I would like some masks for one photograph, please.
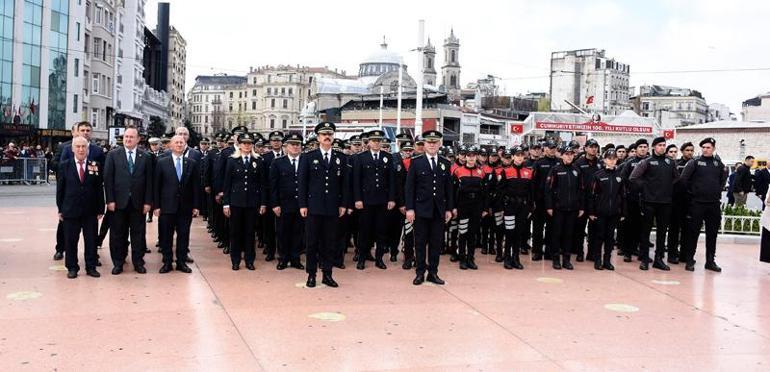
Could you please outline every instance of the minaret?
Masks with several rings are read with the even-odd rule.
[[[442,67],[442,85],[447,92],[451,100],[457,100],[460,96],[460,76],[461,68],[459,62],[459,40],[454,34],[453,29],[451,29],[449,37],[445,39],[443,47],[445,56],[445,61]]]
[[[436,87],[437,85],[436,83],[437,75],[436,71],[434,67],[435,57],[435,47],[431,45],[430,38],[428,38],[427,43],[423,49],[423,56],[424,60],[423,65],[423,80],[424,84]]]

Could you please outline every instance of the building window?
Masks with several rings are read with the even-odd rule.
[[[456,52],[455,50],[451,50],[451,62],[454,63],[456,62]]]
[[[255,89],[253,89],[252,94],[252,95],[254,98],[257,94],[257,90]]]
[[[80,59],[76,58],[74,60],[74,76],[77,77],[79,76],[79,60]]]
[[[293,95],[293,88],[289,88],[288,91],[288,95],[291,96]]]
[[[98,108],[92,108],[91,111],[91,123],[94,128],[97,128],[98,126],[99,112]]]
[[[267,92],[268,97],[270,94],[271,96],[271,89],[272,88],[268,87],[266,92]]]
[[[285,88],[281,88],[281,96],[284,96],[286,92],[286,89]]]
[[[73,113],[77,113],[78,103],[78,94],[74,94],[73,103]]]
[[[100,93],[99,92],[100,75],[98,73],[94,73],[93,75],[92,73],[92,93],[96,94]]]
[[[256,110],[256,101],[252,101],[252,110]]]
[[[80,23],[78,22],[76,22],[76,40],[79,41],[80,41]]]
[[[271,99],[271,108],[275,108],[275,99],[273,99],[275,98]]]
[[[275,126],[275,120],[276,119],[272,118],[270,120],[270,127],[272,130]]]
[[[282,122],[282,128],[287,128],[287,119],[283,119]]]
[[[233,98],[233,92],[229,92],[229,98]]]
[[[288,101],[289,100],[285,99],[283,101],[283,106],[281,106],[285,109],[288,108]]]

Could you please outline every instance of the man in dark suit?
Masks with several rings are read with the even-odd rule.
[[[303,138],[300,134],[291,134],[285,137],[286,155],[275,159],[271,164],[269,176],[270,182],[270,205],[274,214],[278,218],[277,227],[279,245],[279,261],[276,268],[283,271],[288,265],[301,270],[305,268],[300,261],[301,244],[302,244],[303,221],[299,214],[298,194],[299,188],[298,174]]]
[[[68,141],[60,144],[57,148],[57,152],[53,157],[55,164],[52,164],[53,169],[59,169],[59,164],[72,159],[73,155],[71,141]],[[72,132],[73,138],[78,136],[83,137],[86,141],[90,142],[92,127],[89,122],[83,121],[75,124],[72,128]],[[63,222],[59,221],[57,228],[57,242],[55,250],[54,260],[61,260],[64,255],[64,239]],[[96,144],[89,143],[87,153],[87,159],[90,161],[95,161],[102,165],[104,164],[104,154],[102,148]],[[96,265],[99,265],[98,260]]]
[[[394,164],[391,154],[381,150],[381,143],[385,133],[381,130],[373,130],[368,133],[368,150],[355,157],[353,163],[353,199],[355,203],[355,209],[359,210],[360,242],[357,269],[362,271],[365,267],[365,260],[370,254],[371,248],[376,242],[375,259],[375,267],[382,269],[386,269],[383,259],[386,242],[387,212],[395,207],[396,193]]]
[[[270,210],[263,216],[262,223],[262,232],[266,251],[267,251],[266,261],[271,261],[275,258],[276,248],[276,215]],[[263,156],[266,174],[269,174],[270,168],[273,161],[278,158],[284,156],[283,145],[284,134],[280,131],[274,131],[269,134],[270,149],[263,154]],[[270,185],[268,183],[266,190],[266,196],[271,194]]]
[[[127,240],[130,230],[131,250],[131,261],[136,272],[142,274],[146,273],[144,258],[146,248],[145,237],[146,226],[145,215],[150,211],[152,203],[152,178],[153,166],[151,157],[137,146],[139,135],[136,128],[130,127],[125,130],[123,137],[123,147],[119,147],[109,152],[106,159],[104,170],[104,183],[107,205],[107,209],[113,213],[113,217],[110,238],[110,252],[113,263],[112,275],[117,275],[122,273],[128,251]]]
[[[454,201],[451,180],[450,168],[451,164],[448,160],[438,155],[438,150],[442,136],[440,132],[433,130],[424,132],[422,137],[425,142],[425,155],[412,158],[411,164],[407,173],[405,192],[406,217],[408,221],[414,223],[415,234],[416,276],[413,282],[414,286],[424,283],[426,268],[428,272],[427,280],[440,285],[445,282],[437,276],[440,254],[444,241],[444,226],[453,216]],[[426,244],[427,246],[428,263],[426,265]]]
[[[187,144],[182,136],[177,135],[173,137],[170,143],[172,154],[159,158],[155,169],[154,180],[154,215],[159,218],[160,240],[160,246],[163,256],[163,265],[159,272],[166,273],[172,270],[172,264],[174,256],[172,250],[172,240],[176,232],[176,270],[188,273],[192,271],[186,263],[189,250],[189,237],[192,218],[198,216],[201,195],[199,163],[191,158],[187,158],[183,155]]]
[[[320,264],[323,275],[322,283],[330,287],[338,287],[332,276],[332,268],[334,264],[337,252],[337,230],[340,218],[346,213],[349,202],[348,188],[346,186],[349,175],[349,167],[338,152],[332,151],[332,144],[336,127],[332,122],[323,122],[316,125],[314,130],[318,137],[320,147],[302,156],[298,170],[299,186],[298,202],[301,216],[306,219],[306,270],[308,274],[307,287],[315,287],[317,268]]]
[[[77,253],[79,237],[82,230],[84,241],[84,252],[87,276],[100,277],[96,267],[98,261],[96,245],[97,229],[97,220],[104,215],[104,204],[103,183],[101,173],[101,164],[95,161],[87,159],[89,142],[83,137],[75,137],[71,145],[73,158],[59,163],[56,198],[59,218],[63,226],[65,254],[65,265],[68,271],[67,278],[76,279],[79,269]]]

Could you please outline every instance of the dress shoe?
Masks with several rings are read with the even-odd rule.
[[[553,269],[557,270],[561,270],[562,268],[559,258],[554,258],[552,262],[552,265]]]
[[[524,268],[520,261],[520,259],[518,256],[514,256],[512,260],[512,267],[518,270],[523,270]]]
[[[459,263],[459,268],[462,270],[467,270],[468,268],[467,261],[465,260],[460,260]]]
[[[274,260],[275,260],[275,255],[273,254],[268,254],[265,259],[266,262],[270,262]]]
[[[140,274],[146,274],[147,270],[146,270],[145,266],[141,265],[139,266],[135,266],[135,272],[139,273]]]
[[[333,279],[331,274],[323,274],[322,281],[323,284],[329,287],[335,288],[339,286],[337,282]]]
[[[705,269],[708,270],[716,272],[720,272],[723,270],[713,261],[708,261],[704,266]]]
[[[57,261],[62,260],[64,256],[63,257],[63,252],[61,252],[57,251],[57,253],[56,251],[53,257],[53,260]]]
[[[72,279],[78,278],[77,277],[78,275],[77,271],[73,270],[69,270],[67,274],[67,278]]]
[[[194,259],[190,256],[188,255],[185,260],[186,263],[194,263]]]
[[[277,264],[276,269],[279,270],[283,270],[287,268],[288,266],[287,262],[281,261]]]
[[[490,247],[488,250],[488,254],[491,255],[495,255],[496,253],[496,248],[494,247]]]
[[[664,262],[662,258],[656,258],[653,263],[653,268],[665,271],[670,271],[670,267]]]
[[[614,271],[615,269],[613,265],[608,261],[610,260],[606,260],[603,265],[603,269],[611,271]]]
[[[504,266],[503,264],[504,269],[511,270],[513,269],[513,263],[511,258],[506,258],[504,261]]]
[[[305,268],[303,264],[299,261],[294,261],[296,262],[291,262],[291,266],[296,269],[300,270],[304,270]],[[345,268],[344,264],[340,264],[341,267],[338,266],[338,268],[344,269]]]
[[[488,254],[488,248],[484,247],[482,248],[481,249],[481,254],[486,255]]]
[[[544,258],[543,257],[542,253],[537,252],[533,252],[532,257],[532,261],[540,261]]]
[[[527,248],[523,247],[520,250],[520,254],[523,255],[529,255],[529,250]]]
[[[445,281],[440,278],[437,274],[429,274],[428,273],[426,281],[431,282],[438,285],[444,285],[445,283]]]
[[[504,258],[502,254],[502,251],[501,253],[496,255],[495,259],[495,263],[496,262],[498,263],[503,262]]]
[[[306,284],[306,287],[310,288],[314,288],[316,285],[316,279],[315,275],[311,274],[308,277]]]
[[[424,275],[418,274],[413,281],[413,285],[421,285],[425,280],[425,279]]]
[[[358,270],[364,270],[365,268],[365,262],[363,260],[359,260],[356,266],[357,271]]]
[[[171,264],[163,264],[159,271],[160,274],[164,274],[169,272],[173,270],[173,268]]]
[[[231,268],[232,268],[233,271],[238,271],[240,268],[240,264],[233,264]]]
[[[387,267],[383,261],[382,258],[380,258],[376,260],[375,265],[378,268],[383,270],[387,269]]]
[[[192,269],[184,263],[178,263],[176,267],[176,270],[179,271],[186,273],[191,273],[192,271]]]
[[[469,269],[474,270],[478,270],[478,266],[475,264],[475,260],[473,258],[469,258],[471,259],[468,259],[466,264],[468,268]]]
[[[397,262],[398,258],[397,260],[397,255],[391,254],[390,257],[390,262]]]
[[[645,271],[649,270],[649,265],[648,261],[644,260],[645,261],[642,261],[639,267],[639,269]]]
[[[94,268],[89,268],[91,269],[86,269],[86,271],[87,275],[91,277],[98,278],[101,276],[99,272]]]
[[[222,253],[226,255],[230,254],[230,250],[229,246],[225,246]]]
[[[669,256],[667,260],[668,263],[673,264],[679,264],[679,258],[674,256],[675,257]]]
[[[246,263],[245,267],[249,270],[252,271],[254,271],[256,269],[254,263]]]
[[[632,257],[630,255],[626,255],[625,257],[624,255],[623,261],[627,263],[630,262],[632,262]]]
[[[572,264],[568,261],[564,261],[562,264],[562,268],[568,270],[573,270],[574,268]]]
[[[450,262],[456,262],[461,259],[460,258],[456,253],[451,253],[450,258]]]
[[[594,269],[597,270],[603,270],[602,262],[600,260],[596,260],[594,263]]]
[[[366,257],[366,260],[369,261],[375,261],[375,257],[370,253],[368,253]]]
[[[688,261],[685,266],[685,270],[688,271],[694,271],[695,267],[695,262],[693,259],[692,261]]]
[[[354,262],[358,262],[360,257],[359,258],[359,253],[357,252],[355,252],[352,258],[352,259]]]
[[[413,264],[413,260],[409,259],[405,259],[405,260],[402,266],[402,269],[406,270],[410,270],[412,268]]]
[[[112,272],[111,270],[112,275],[118,275],[122,273],[123,272],[123,268],[122,265],[118,265],[118,266],[113,267]]]
[[[581,252],[576,255],[576,261],[579,262],[584,262],[585,256],[584,258],[584,253]]]

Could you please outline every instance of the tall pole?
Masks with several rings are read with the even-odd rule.
[[[403,66],[402,61],[399,61],[398,79],[397,100],[397,106],[396,129],[396,134],[401,134],[401,121],[402,99],[402,93],[403,71]],[[417,133],[414,134],[417,135]]]
[[[415,135],[421,134],[423,130],[422,112],[423,98],[423,63],[424,31],[425,21],[421,19],[418,22],[418,31],[417,62],[416,83],[417,87],[416,98],[415,125]]]
[[[384,92],[384,88],[381,84],[380,89],[380,97],[379,116],[379,129],[382,130],[383,126],[383,102],[384,98],[383,97]]]

